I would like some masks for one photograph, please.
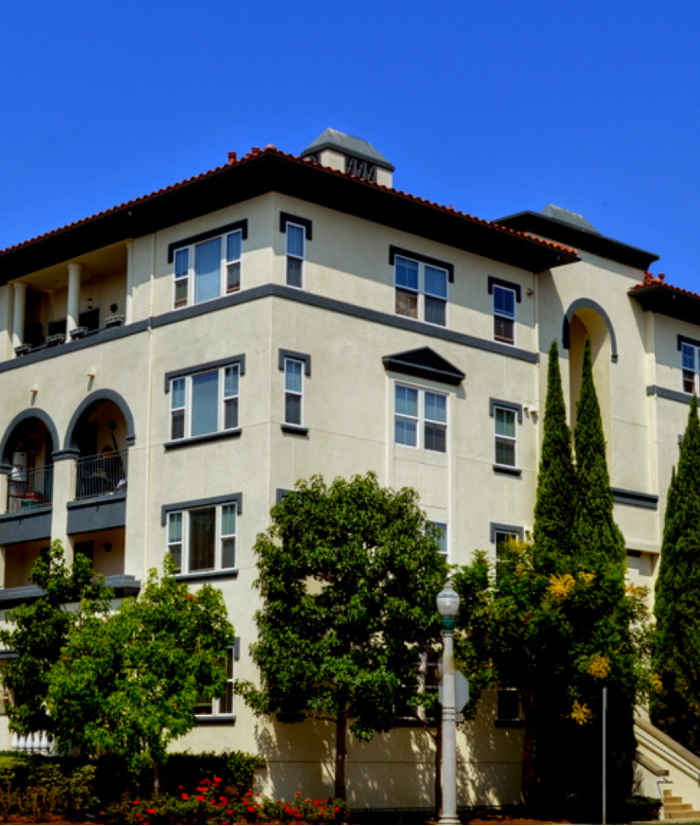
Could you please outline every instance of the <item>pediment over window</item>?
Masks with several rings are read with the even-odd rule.
[[[467,375],[429,347],[425,347],[384,356],[382,360],[386,369],[402,374],[428,379],[457,387]]]

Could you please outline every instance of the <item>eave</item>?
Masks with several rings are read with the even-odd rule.
[[[653,312],[696,325],[700,325],[700,295],[699,295],[663,284],[654,284],[649,286],[641,285],[631,289],[628,294],[633,298],[638,301],[643,310]]]
[[[0,284],[127,239],[140,237],[234,204],[274,191],[403,231],[536,273],[578,260],[575,251],[553,243],[532,238],[514,229],[503,227],[409,195],[270,149],[264,151],[256,150],[241,160],[67,226],[0,252]]]

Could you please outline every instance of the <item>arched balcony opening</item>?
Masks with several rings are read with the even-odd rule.
[[[101,398],[88,405],[79,414],[72,428],[70,442],[72,448],[78,452],[76,467],[76,499],[85,499],[126,493],[128,481],[128,457],[129,429],[126,416],[117,402],[111,399]]]
[[[53,489],[53,452],[56,446],[53,431],[43,419],[36,416],[26,416],[13,425],[4,441],[2,452],[3,463],[10,468],[8,475],[8,485],[7,512],[12,513],[50,507],[52,503]]]

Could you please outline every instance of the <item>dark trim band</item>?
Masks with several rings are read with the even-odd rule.
[[[311,376],[311,355],[306,354],[281,348],[278,351],[278,370],[285,370],[285,359],[288,358],[304,362],[304,372],[306,376]]]
[[[454,264],[437,259],[412,251],[390,245],[389,250],[389,264],[393,266],[397,255],[420,262],[427,265],[446,270],[448,273],[448,278],[449,282],[454,282]]]
[[[35,418],[42,422],[48,431],[52,441],[52,455],[59,449],[58,432],[49,414],[39,408],[28,408],[16,415],[6,427],[0,446],[0,461],[11,465],[12,460],[12,456],[6,455],[9,448],[10,440],[15,429],[22,422],[30,419]]]
[[[562,347],[567,350],[570,349],[570,327],[574,316],[579,309],[590,309],[596,312],[603,320],[608,330],[610,336],[611,346],[611,361],[616,364],[618,360],[618,352],[615,332],[611,321],[607,313],[600,304],[593,300],[588,298],[578,298],[570,305],[565,314],[563,322],[562,337]]]
[[[65,449],[77,449],[78,445],[74,442],[74,432],[81,417],[94,409],[101,403],[106,401],[113,402],[120,410],[125,419],[126,427],[126,442],[128,446],[134,445],[136,439],[133,415],[125,399],[116,391],[107,388],[95,391],[83,400],[74,413],[67,429],[64,444]]]
[[[308,219],[285,212],[280,212],[280,223],[279,228],[282,233],[286,233],[287,225],[289,223],[296,224],[304,227],[306,240],[311,241],[312,239],[312,221]]]
[[[613,487],[611,490],[614,502],[642,508],[656,510],[658,507],[659,496],[636,491],[632,491]]]
[[[167,522],[167,515],[171,512],[188,510],[215,505],[231,504],[235,502],[238,516],[242,513],[242,504],[243,494],[239,492],[232,494],[185,501],[177,503],[163,505],[161,509],[161,525],[165,526]]]
[[[677,347],[678,351],[681,351],[681,345],[684,343],[691,345],[695,347],[700,348],[700,340],[690,338],[679,334],[677,337]]]
[[[523,406],[520,404],[493,398],[489,398],[489,413],[490,417],[494,417],[494,411],[497,407],[515,412],[517,415],[519,425],[523,420]]]
[[[241,376],[245,375],[246,358],[245,354],[238,354],[238,355],[190,366],[176,370],[165,372],[165,392],[169,393],[171,380],[177,378],[184,377],[198,373],[214,370],[223,367],[237,365],[239,366],[239,373]]]
[[[660,398],[685,404],[689,404],[692,398],[692,394],[687,393],[657,386],[658,385],[651,385],[646,387],[646,396],[656,396]]]
[[[521,304],[521,285],[507,280],[492,276],[488,276],[488,295],[493,295],[493,287],[497,286],[512,290],[516,293],[516,302]]]
[[[242,433],[241,427],[218,431],[193,437],[189,437],[173,441],[166,442],[163,446],[165,451],[169,451],[196,445],[227,439],[240,437]]]
[[[174,259],[174,252],[178,249],[196,244],[206,240],[238,230],[242,230],[242,240],[246,240],[248,236],[248,219],[243,219],[238,221],[222,226],[179,240],[168,245],[168,263],[172,263]]]
[[[497,532],[515,535],[520,539],[522,539],[524,535],[524,530],[522,526],[513,525],[501,523],[491,523],[490,524],[490,542],[495,544]]]

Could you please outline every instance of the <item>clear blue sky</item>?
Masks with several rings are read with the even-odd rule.
[[[552,203],[580,212],[602,233],[661,255],[654,272],[667,272],[669,282],[700,292],[700,269],[695,252],[700,228],[700,136],[698,108],[700,88],[700,4],[615,0],[506,0],[496,4],[466,0],[419,3],[408,0],[342,3],[214,0],[62,0],[0,3],[0,249],[224,163],[229,149],[241,154],[269,143],[296,155],[327,126],[367,139],[396,165],[396,187],[489,220]]]

